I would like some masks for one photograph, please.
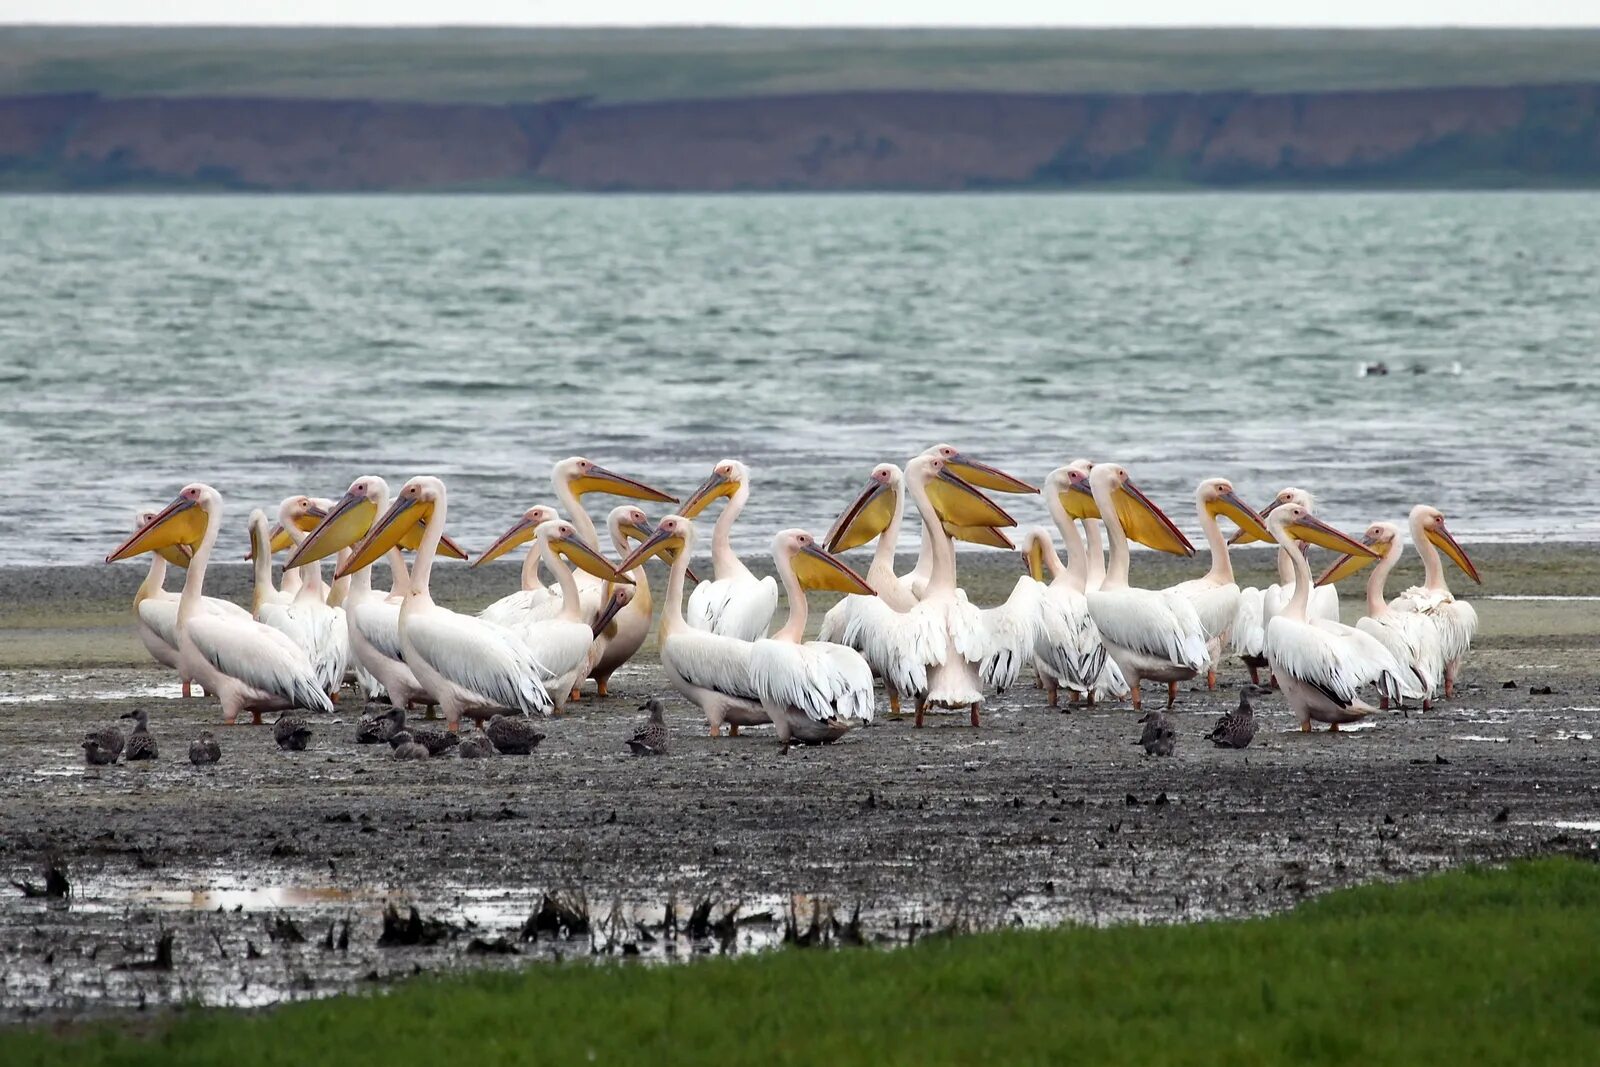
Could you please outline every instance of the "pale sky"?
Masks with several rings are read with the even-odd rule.
[[[1250,25],[1275,26],[1600,26],[1600,0],[1352,0],[1301,2],[1293,0],[1120,0],[1112,4],[1046,0],[812,0],[782,5],[754,0],[0,0],[0,23],[118,23],[452,25],[675,25],[906,26],[1048,25],[1053,26]]]

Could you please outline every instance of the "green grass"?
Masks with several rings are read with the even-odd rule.
[[[863,1063],[1315,1064],[1591,1063],[1600,1041],[1600,867],[1571,859],[1543,859],[1498,870],[1463,870],[1411,883],[1344,890],[1272,919],[1187,926],[1011,932],[926,942],[904,951],[787,952],[756,958],[657,968],[574,965],[406,983],[389,995],[335,999],[260,1013],[196,1012],[129,1036],[107,1026],[60,1037],[16,1030],[0,1038],[0,1061],[17,1066],[35,1063],[265,1064],[556,1063]]]
[[[1039,92],[1095,91],[1306,90],[1589,82],[1600,72],[1600,30],[1328,30],[816,29],[598,29],[122,28],[0,27],[0,95],[89,89],[112,95],[262,95],[502,102],[582,95],[627,100],[873,89],[931,89]]]

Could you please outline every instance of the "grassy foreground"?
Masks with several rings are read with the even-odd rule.
[[[1600,1039],[1600,867],[1571,859],[1543,859],[1496,870],[1465,870],[1410,883],[1344,890],[1274,918],[1190,926],[1012,932],[926,942],[905,951],[788,952],[739,960],[713,960],[682,967],[572,966],[409,982],[388,995],[327,1000],[256,1014],[201,1011],[130,1037],[105,1027],[58,1036],[17,1030],[0,1037],[0,1061],[13,1065],[43,1063],[188,1064],[434,1063],[942,1063],[1257,1064],[1590,1063]]]

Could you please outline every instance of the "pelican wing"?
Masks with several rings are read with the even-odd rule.
[[[1095,688],[1109,661],[1097,627],[1089,613],[1086,596],[1066,586],[1050,585],[1042,602],[1038,627],[1035,634],[1034,653],[1049,672],[1081,693]]]
[[[765,637],[776,609],[779,592],[776,580],[770,576],[758,580],[748,574],[702,583],[690,595],[685,612],[685,618],[693,628],[747,641],[754,641]]]
[[[393,661],[404,662],[404,655],[399,628],[400,604],[371,596],[346,609],[348,623],[356,628],[367,643],[382,656]]]
[[[1015,683],[1024,663],[1033,656],[1045,608],[1046,586],[1027,574],[1019,578],[1006,602],[996,607],[980,610],[979,619],[985,638],[985,645],[980,674],[985,684],[1003,692]]]
[[[1241,590],[1232,630],[1231,646],[1235,653],[1242,656],[1262,656],[1265,638],[1263,612],[1263,590],[1252,587]]]
[[[548,589],[541,587],[529,590],[519,590],[504,597],[487,606],[478,614],[479,618],[503,627],[514,629],[539,621],[555,617],[561,609],[561,599],[558,591],[554,594]]]
[[[1381,618],[1365,617],[1357,621],[1356,628],[1381,643],[1405,670],[1400,679],[1401,696],[1411,699],[1426,699],[1431,697],[1443,670],[1443,660],[1436,631],[1422,615],[1387,612]]]
[[[302,601],[288,604],[263,604],[259,621],[285,634],[305,651],[321,684],[330,692],[336,691],[342,682],[349,659],[348,634],[342,609],[327,607],[323,604]]]
[[[1217,584],[1201,578],[1171,586],[1168,592],[1183,596],[1193,605],[1204,629],[1206,638],[1228,640],[1239,608],[1240,590],[1235,583]]]
[[[249,619],[197,612],[185,625],[186,636],[202,657],[218,672],[264,693],[283,698],[296,707],[329,712],[333,710],[327,690],[323,688],[305,651],[281,631]]]
[[[529,625],[517,632],[536,660],[560,678],[583,665],[595,640],[589,623],[567,619],[551,619]]]
[[[758,702],[761,698],[750,677],[750,657],[753,643],[685,627],[681,629],[676,628],[661,643],[661,657],[686,683],[727,696]]]
[[[845,646],[821,642],[797,645],[790,642],[764,639],[754,643],[750,655],[750,677],[763,705],[771,709],[798,709],[814,721],[854,720],[870,721],[873,714],[873,686],[871,669],[860,654]]]
[[[1204,629],[1196,610],[1185,598],[1162,591],[1133,588],[1098,590],[1086,596],[1091,616],[1105,641],[1144,655],[1197,671],[1205,670],[1208,659]]]
[[[552,702],[542,683],[553,676],[514,633],[478,619],[435,607],[403,618],[400,625],[405,645],[448,681],[484,699],[488,704],[518,709],[526,714],[551,712]]]
[[[939,613],[919,604],[908,612],[897,612],[880,598],[862,596],[851,616],[840,644],[859,650],[872,669],[899,693],[914,694],[927,692],[927,668],[945,662],[946,646],[943,620]]]
[[[1275,672],[1285,671],[1295,678],[1317,689],[1338,706],[1347,708],[1357,704],[1360,687],[1375,683],[1383,694],[1396,702],[1401,698],[1400,681],[1407,673],[1384,646],[1369,635],[1354,628],[1319,620],[1309,623],[1279,615],[1267,625],[1266,651]]]

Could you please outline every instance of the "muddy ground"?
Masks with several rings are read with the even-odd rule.
[[[1334,886],[1555,850],[1593,853],[1600,842],[1600,627],[1591,602],[1482,601],[1483,631],[1458,700],[1419,717],[1385,714],[1355,732],[1301,736],[1277,694],[1254,698],[1263,730],[1248,752],[1213,750],[1202,736],[1237,696],[1243,672],[1230,668],[1222,690],[1181,692],[1178,755],[1152,760],[1132,743],[1139,730],[1126,708],[1051,712],[1030,682],[993,702],[981,730],[944,715],[919,732],[908,721],[880,722],[831,747],[780,754],[769,730],[712,740],[687,704],[670,701],[675,750],[663,759],[631,759],[621,744],[644,697],[662,690],[650,656],[614,679],[614,698],[576,706],[532,757],[398,763],[353,742],[355,706],[319,723],[309,752],[280,754],[268,728],[219,729],[224,761],[200,770],[185,761],[188,739],[218,716],[206,701],[178,701],[173,676],[151,666],[79,666],[79,646],[63,641],[57,662],[0,670],[0,1021],[102,1014],[188,1002],[253,1005],[364,988],[424,970],[614,955],[666,959],[776,945],[789,936],[902,943],[930,933],[1017,923],[1172,921],[1276,911]],[[84,768],[78,743],[85,730],[135,707],[149,708],[163,757],[153,764]],[[548,894],[590,920],[589,932],[523,931]],[[380,944],[385,907],[447,924],[420,931],[431,944]],[[43,882],[46,857],[56,856],[73,888],[66,901],[28,897],[7,880]],[[171,969],[147,967],[170,932]],[[13,633],[38,632],[38,607],[30,619],[12,618]],[[687,928],[695,906],[709,907],[706,923]]]

